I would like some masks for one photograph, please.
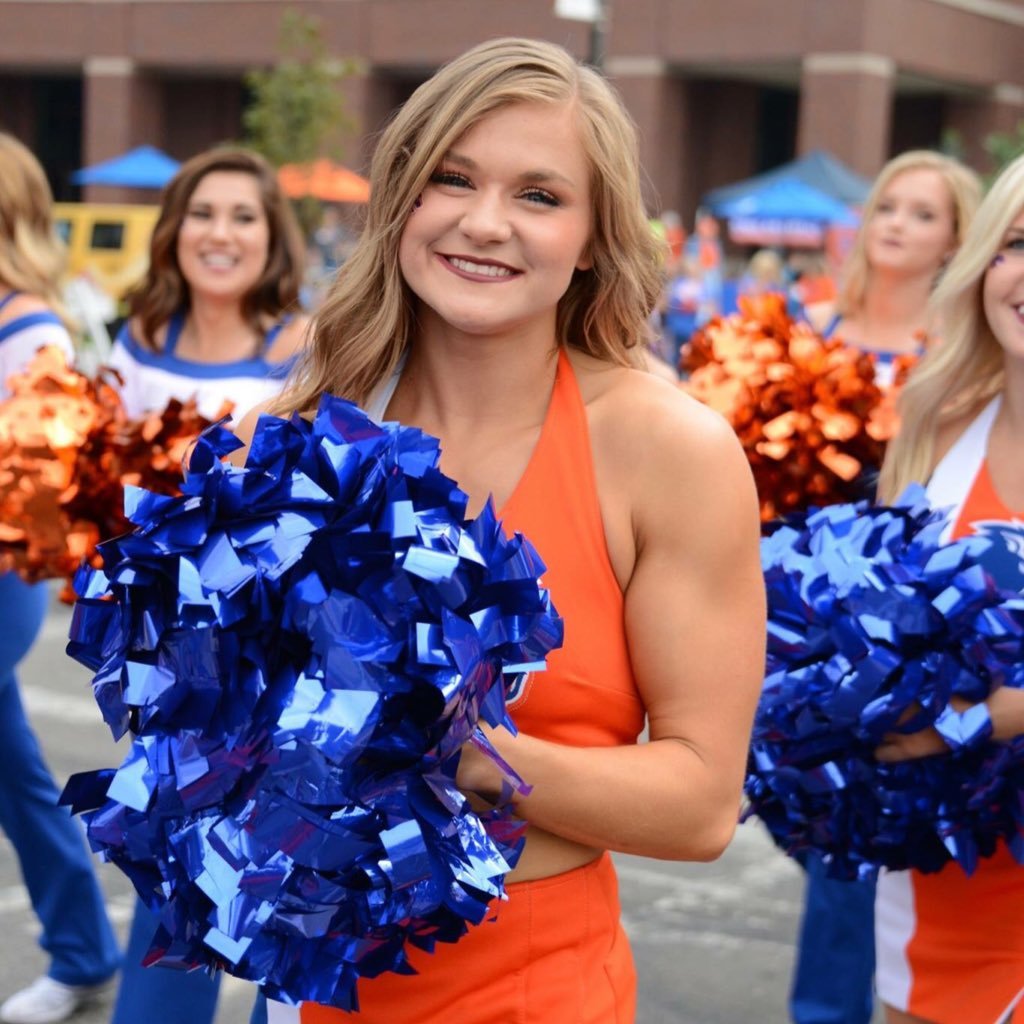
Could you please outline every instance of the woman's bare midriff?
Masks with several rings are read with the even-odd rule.
[[[527,830],[525,846],[517,866],[506,878],[507,883],[532,881],[564,873],[586,865],[601,855],[603,850],[571,841],[530,825]]]

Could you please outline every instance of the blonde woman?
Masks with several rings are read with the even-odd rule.
[[[900,398],[901,431],[888,450],[880,483],[880,499],[891,502],[912,482],[926,483],[932,505],[952,508],[948,538],[987,532],[1003,522],[1024,520],[1024,158],[1018,157],[994,183],[934,295],[934,307],[943,325],[942,344],[927,355],[912,375]],[[953,862],[939,873],[884,872],[879,880],[876,908],[879,994],[886,1006],[886,1024],[991,1024],[1024,1018],[1024,869],[1003,845],[969,877]],[[986,700],[982,727],[972,742],[1003,742],[1024,733],[1024,692],[1003,686]],[[878,752],[879,759],[892,760],[943,754],[954,742],[929,729],[922,733],[890,736]]]
[[[823,332],[874,354],[877,377],[885,384],[891,383],[896,356],[921,353],[927,336],[937,331],[928,301],[944,267],[955,253],[973,217],[981,190],[976,174],[950,158],[930,151],[909,151],[888,162],[877,177],[866,202],[862,222],[848,264],[836,309]],[[873,886],[869,881],[846,882],[829,878],[821,861],[812,854],[806,861],[808,880],[789,1006],[794,1024],[819,1024],[823,1019],[843,1024],[869,1024],[874,1009]]]
[[[383,134],[373,161],[368,225],[317,320],[314,340],[298,377],[273,410],[309,414],[327,391],[353,399],[378,417],[419,427],[442,439],[442,466],[468,493],[473,515],[491,495],[506,527],[530,536],[548,567],[544,578],[565,621],[565,644],[511,701],[519,736],[492,735],[501,755],[534,786],[514,807],[528,824],[525,852],[509,880],[509,901],[456,944],[411,954],[416,976],[389,974],[360,984],[360,1021],[396,1024],[525,1020],[633,1022],[636,973],[620,922],[616,880],[608,850],[682,860],[708,860],[719,856],[735,829],[748,739],[763,666],[764,598],[758,559],[757,505],[749,470],[731,429],[713,413],[638,367],[659,287],[659,254],[641,203],[635,133],[617,97],[601,77],[552,44],[508,38],[484,43],[448,64],[414,94]],[[459,768],[459,785],[486,802],[502,789],[492,764],[466,749]],[[344,1012],[308,1004],[299,1010],[272,1003],[270,1021],[345,1022]],[[646,718],[650,740],[637,743]]]
[[[785,266],[783,259],[776,251],[769,249],[760,249],[753,254],[748,263],[739,284],[739,294],[745,296],[758,296],[773,292],[782,294],[786,293]]]
[[[831,317],[825,319],[824,333],[876,354],[883,377],[894,356],[921,352],[925,338],[937,329],[929,317],[929,298],[943,268],[954,254],[980,199],[980,184],[975,174],[957,161],[932,151],[916,150],[903,153],[887,163],[878,176],[865,204],[862,223],[845,269],[842,286]],[[812,319],[820,318],[824,310],[812,310]]]
[[[33,907],[42,928],[40,944],[50,958],[47,973],[0,1004],[0,1019],[7,1024],[46,1024],[64,1020],[100,994],[120,963],[120,956],[80,828],[57,803],[58,792],[24,712],[15,675],[16,664],[27,654],[42,624],[48,603],[47,585],[28,586],[12,573],[0,577],[0,780],[0,826],[14,848]],[[0,398],[8,376],[24,368],[39,347],[52,344],[72,355],[71,339],[59,313],[58,278],[64,266],[63,253],[52,227],[50,190],[41,167],[29,150],[8,134],[0,133]]]

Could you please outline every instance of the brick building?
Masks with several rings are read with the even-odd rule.
[[[640,128],[651,203],[691,213],[702,193],[813,149],[825,148],[865,175],[873,174],[889,155],[910,147],[937,144],[946,128],[958,130],[971,163],[984,167],[983,141],[988,132],[1011,130],[1024,115],[1024,0],[605,0],[610,15],[604,41],[606,72],[618,87]],[[20,136],[40,154],[59,196],[72,197],[68,173],[148,141],[181,159],[215,142],[240,137],[244,70],[274,62],[282,13],[288,7],[319,17],[331,52],[360,58],[364,72],[345,83],[349,108],[362,125],[362,136],[349,153],[348,163],[364,170],[373,135],[389,112],[440,63],[484,38],[515,33],[549,38],[586,58],[591,46],[589,26],[555,17],[553,0],[7,0],[0,0],[0,126]],[[90,198],[113,198],[111,190],[94,190]]]

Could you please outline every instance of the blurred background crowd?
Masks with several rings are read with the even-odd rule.
[[[872,178],[890,157],[911,149],[938,149],[991,176],[1024,146],[1024,90],[1019,63],[1024,5],[899,0],[881,7],[863,0],[833,4],[788,0],[774,5],[766,25],[746,0],[707,5],[658,0],[630,2],[628,13],[610,0],[525,0],[504,11],[461,0],[348,0],[332,3],[189,3],[167,0],[0,4],[0,127],[21,140],[40,158],[57,201],[56,220],[69,248],[68,306],[101,355],[124,312],[122,297],[143,272],[160,190],[184,160],[219,143],[245,143],[276,166],[308,240],[303,303],[312,312],[360,230],[368,164],[376,134],[392,111],[442,62],[479,39],[508,33],[550,38],[600,65],[619,89],[640,130],[652,225],[664,238],[666,289],[656,325],[655,353],[675,367],[680,346],[697,325],[736,309],[739,295],[781,289],[795,310],[832,301]]]

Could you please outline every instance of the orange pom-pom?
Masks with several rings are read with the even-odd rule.
[[[170,402],[164,412],[133,421],[127,417],[117,391],[105,374],[92,379],[68,367],[63,353],[57,348],[42,348],[24,371],[9,378],[10,396],[0,404],[0,571],[15,571],[28,581],[71,576],[84,558],[95,565],[101,564],[96,544],[132,529],[123,512],[123,489],[129,482],[163,494],[179,494],[182,460],[193,440],[212,422],[199,415],[193,403]],[[225,402],[224,414],[232,407]]]
[[[681,387],[723,415],[735,429],[751,464],[760,499],[762,520],[766,521],[806,507],[854,500],[859,497],[857,481],[864,470],[879,467],[886,442],[896,431],[895,388],[884,390],[876,383],[873,357],[834,338],[824,339],[808,325],[789,318],[781,294],[740,300],[741,313],[713,320],[696,333],[684,349],[680,365],[691,374]],[[897,385],[901,383],[915,359],[901,356],[897,361]]]

